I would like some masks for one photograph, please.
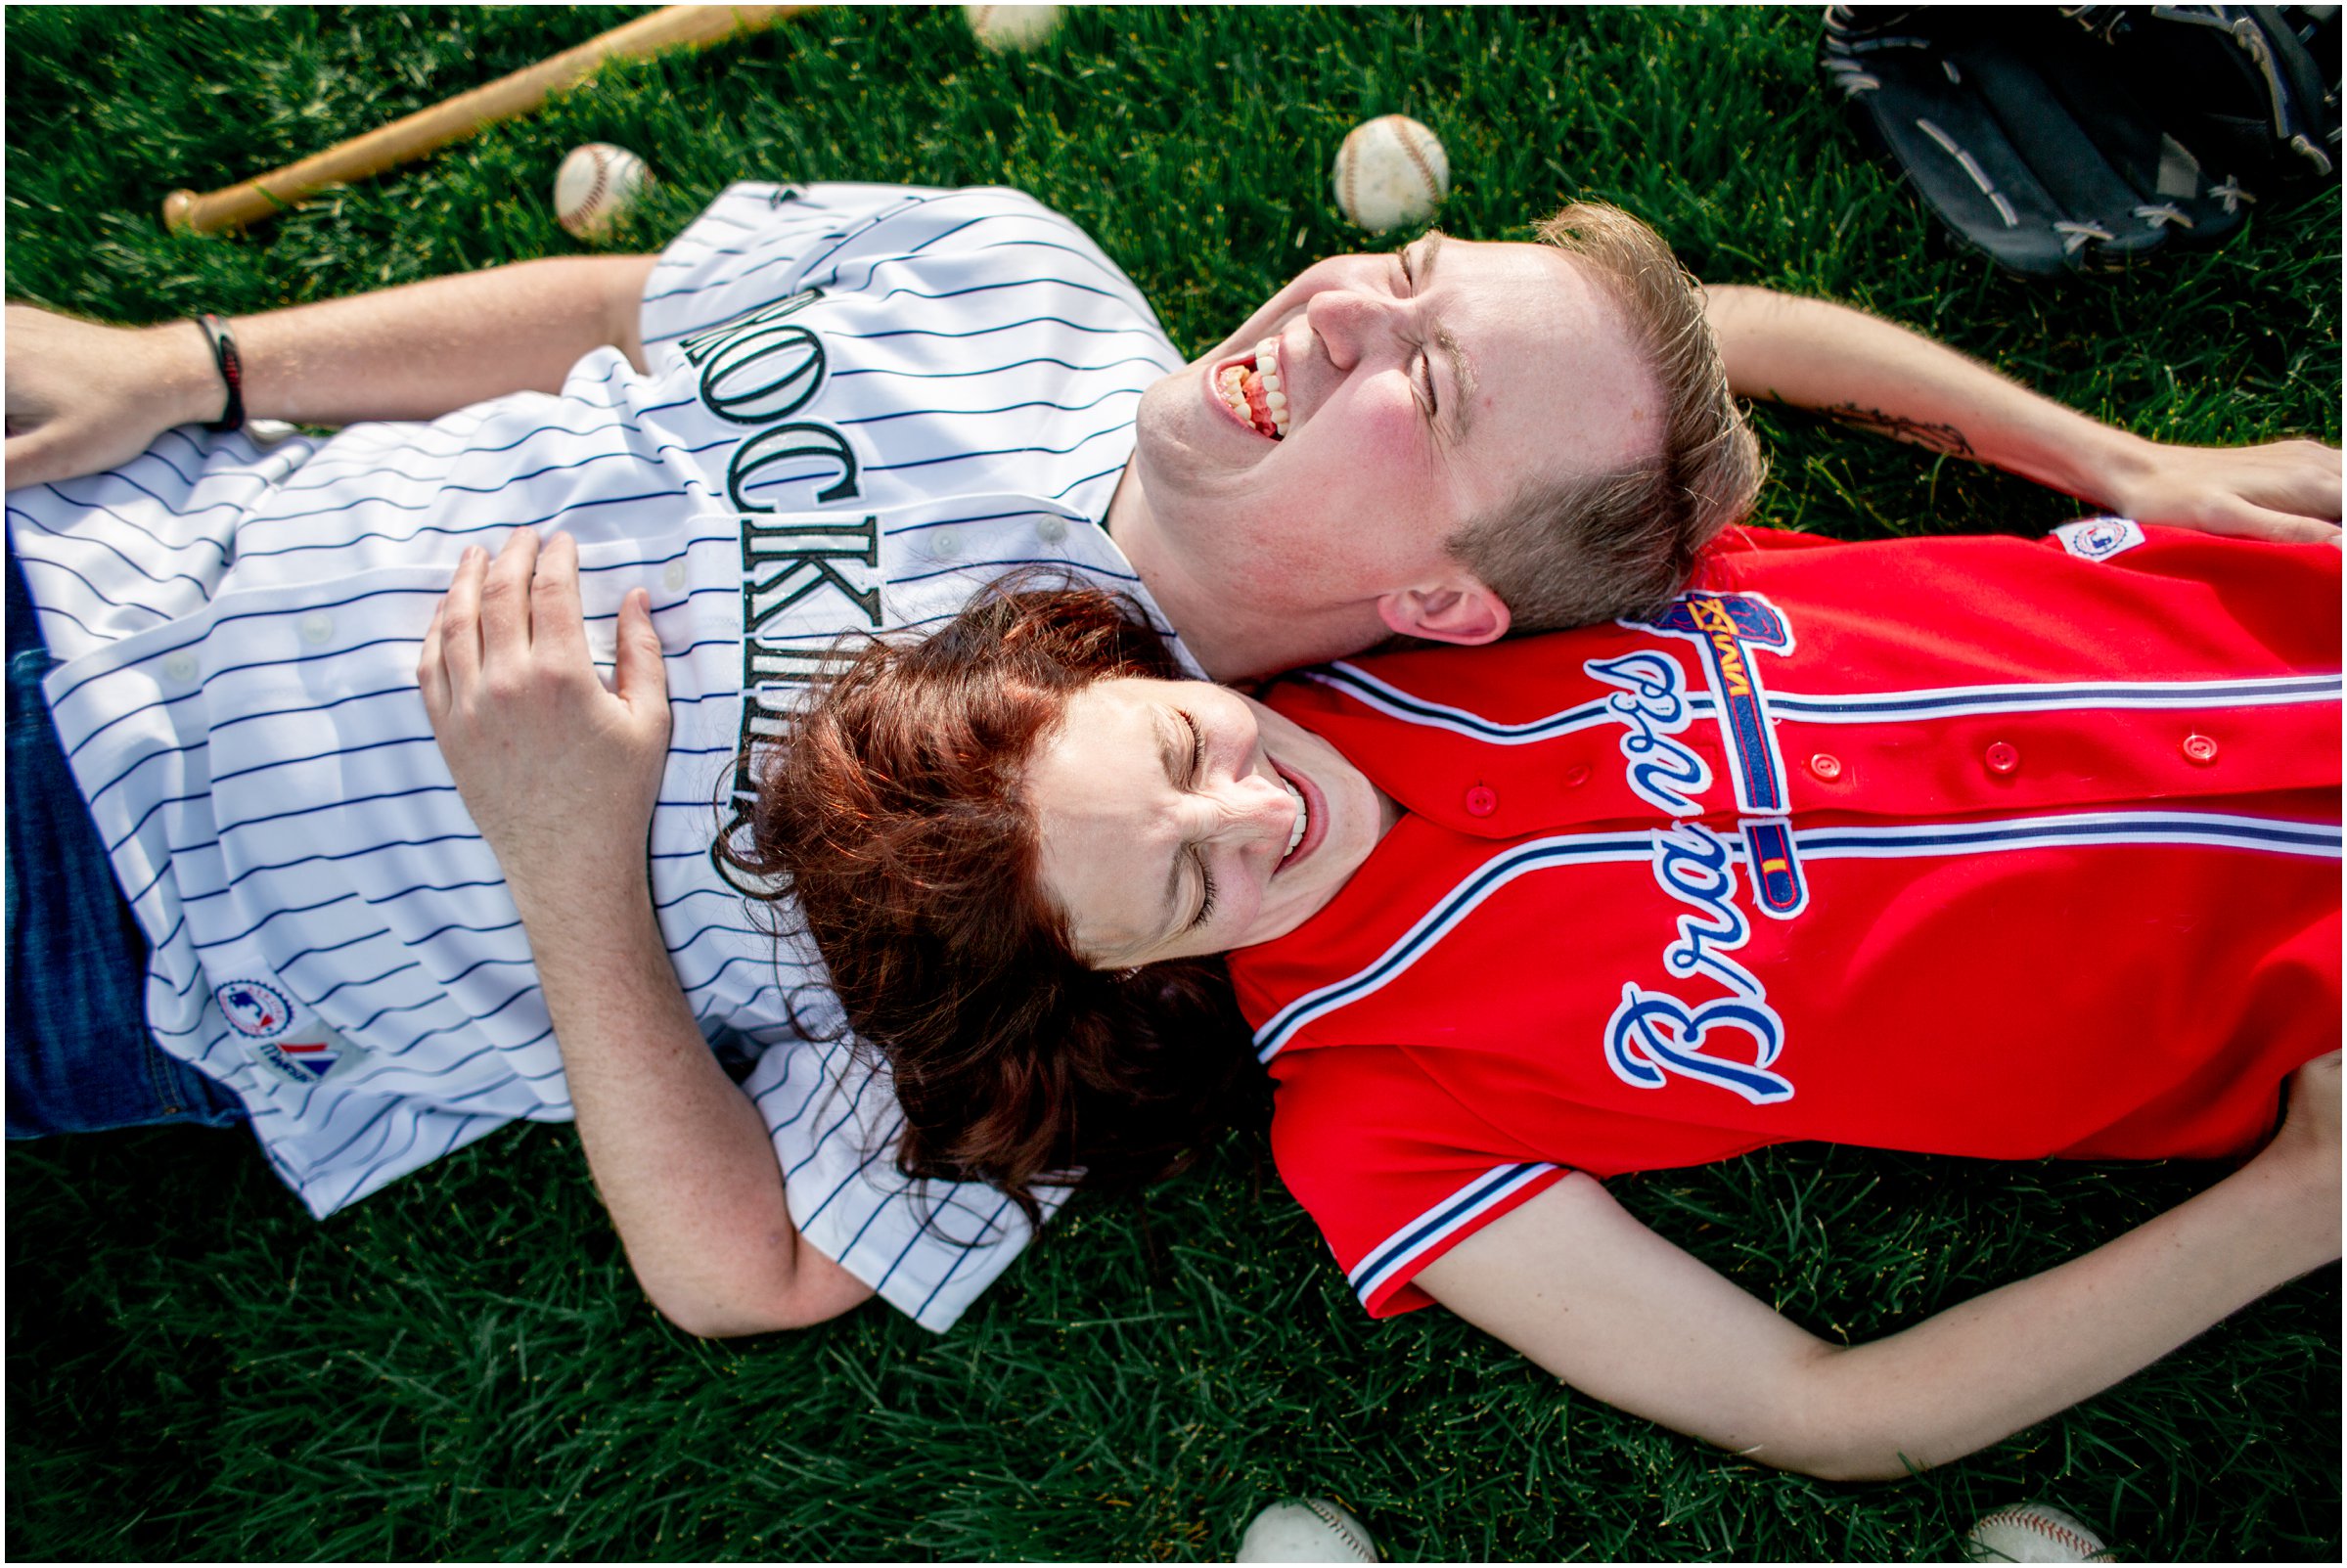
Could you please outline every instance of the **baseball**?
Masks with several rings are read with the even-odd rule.
[[[1365,1528],[1348,1512],[1326,1500],[1310,1499],[1277,1502],[1258,1513],[1245,1531],[1234,1561],[1238,1563],[1377,1563],[1377,1550]]]
[[[653,181],[645,161],[632,153],[609,143],[591,143],[573,149],[562,161],[554,180],[553,202],[558,221],[564,230],[581,239],[596,239],[605,234],[615,220],[632,208],[641,191]]]
[[[1333,180],[1336,204],[1345,217],[1366,231],[1378,232],[1424,220],[1444,202],[1449,190],[1448,157],[1439,139],[1423,124],[1405,115],[1389,114],[1358,124],[1347,135],[1334,159]]]
[[[1057,5],[965,5],[965,15],[976,42],[991,51],[1031,50],[1044,42],[1058,24],[1061,8]]]
[[[2074,1517],[2045,1504],[2031,1503],[1999,1509],[1977,1520],[1966,1533],[1963,1545],[1965,1556],[1973,1562],[2066,1563],[2115,1560],[2099,1538]]]

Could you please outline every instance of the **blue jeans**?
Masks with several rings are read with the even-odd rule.
[[[145,1023],[142,995],[149,946],[123,897],[67,762],[42,689],[52,667],[13,547],[7,554],[6,1135],[12,1139],[153,1124],[225,1126],[248,1118],[236,1096],[155,1045]]]

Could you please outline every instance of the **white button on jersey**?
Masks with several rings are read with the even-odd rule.
[[[1068,524],[1063,518],[1047,515],[1038,522],[1036,532],[1040,541],[1047,545],[1058,545],[1065,540],[1068,530]]]
[[[662,584],[669,592],[680,592],[685,588],[688,576],[685,562],[681,560],[669,561],[662,574]]]
[[[933,560],[948,560],[958,558],[962,551],[961,542],[955,534],[949,531],[939,531],[929,537],[926,543],[926,552]]]
[[[200,672],[200,666],[195,654],[184,651],[170,653],[163,661],[163,671],[170,680],[185,683],[192,683],[196,681]]]
[[[303,616],[299,624],[299,632],[303,641],[314,646],[324,644],[330,640],[334,631],[334,619],[322,611]]]

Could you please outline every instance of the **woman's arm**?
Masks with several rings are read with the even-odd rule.
[[[231,320],[240,352],[247,411],[250,416],[332,426],[363,420],[424,420],[516,390],[557,391],[575,361],[596,347],[612,343],[644,369],[639,318],[642,290],[655,256],[546,258]],[[134,459],[165,429],[221,418],[227,396],[205,336],[186,320],[138,329],[108,327],[25,305],[10,304],[6,313],[6,465],[9,489],[99,471]]]
[[[2279,1285],[2339,1257],[2339,1057],[2335,1053],[2294,1076],[2289,1120],[2275,1142],[2238,1172],[2160,1217],[2067,1263],[1970,1300],[1880,1340],[1845,1348],[1815,1338],[1628,1216],[1594,1180],[1576,1174],[1470,1237],[1417,1277],[1427,1293],[1585,1392],[1764,1463],[1836,1479],[1891,1479],[1962,1456],[2104,1389]]]
[[[630,594],[619,614],[615,691],[605,690],[586,649],[574,541],[559,534],[540,552],[534,532],[516,531],[492,565],[482,551],[468,551],[427,641],[418,674],[434,731],[470,810],[497,855],[521,917],[547,1001],[589,1167],[647,1296],[678,1327],[711,1337],[807,1325],[848,1310],[873,1292],[832,1260],[800,1242],[768,1132],[754,1105],[724,1073],[690,1013],[653,915],[644,854],[670,727],[659,646],[642,589]]]
[[[1996,466],[2141,521],[2280,540],[2338,540],[2342,491],[2340,453],[2317,441],[2295,440],[2234,448],[2163,445],[2107,426],[2032,392],[1986,366],[1906,329],[1844,306],[1744,286],[1711,286],[1707,312],[1736,393],[1809,408],[1902,440]]]

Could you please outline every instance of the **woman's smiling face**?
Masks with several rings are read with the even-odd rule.
[[[1044,891],[1067,915],[1078,953],[1095,967],[1120,967],[1250,946],[1289,932],[1329,903],[1395,820],[1395,807],[1326,741],[1260,704],[1213,684],[1126,678],[1096,682],[1069,698],[1061,724],[1039,746],[1024,771],[1024,793],[1037,819]]]

